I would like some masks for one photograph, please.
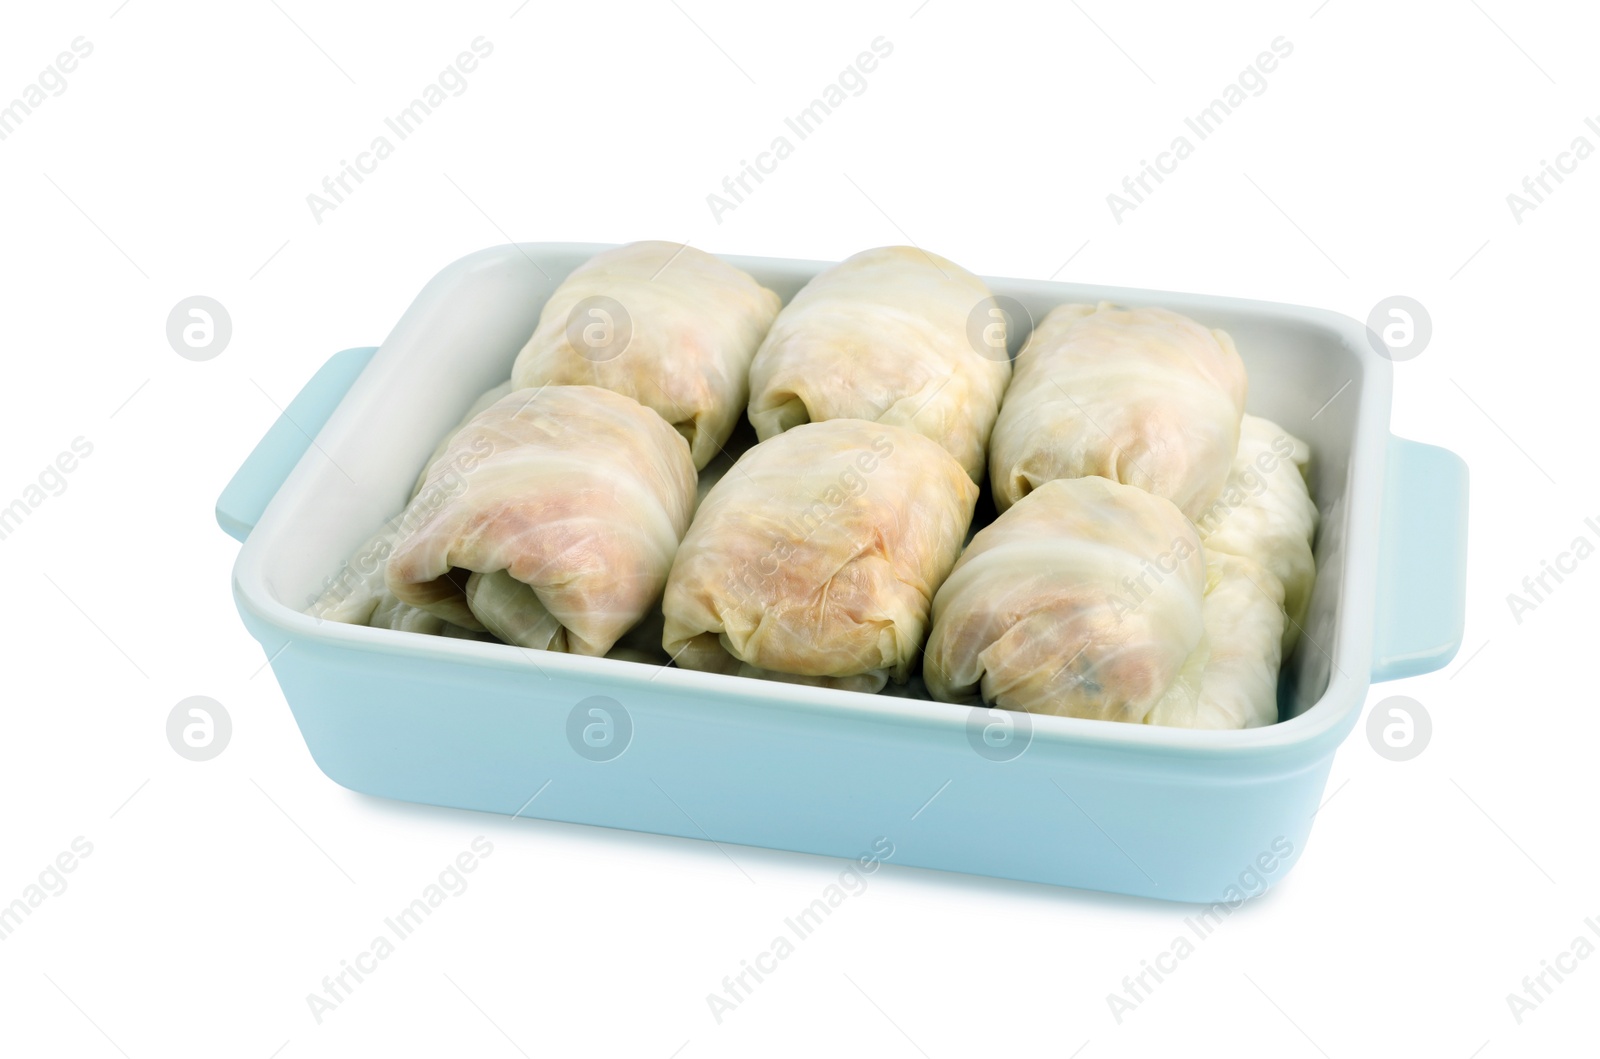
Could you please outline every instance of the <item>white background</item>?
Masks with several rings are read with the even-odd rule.
[[[95,50],[0,146],[0,302],[5,327],[0,506],[15,498],[80,435],[94,451],[0,548],[6,579],[0,903],[10,902],[79,835],[94,851],[0,948],[0,1049],[8,1054],[297,1056],[366,1054],[897,1055],[1417,1054],[1445,1057],[1592,1054],[1600,958],[1590,958],[1519,1024],[1505,999],[1600,917],[1594,829],[1597,734],[1592,672],[1600,558],[1588,560],[1519,624],[1505,599],[1600,516],[1594,469],[1595,296],[1600,160],[1589,159],[1519,225],[1505,198],[1600,116],[1595,14],[1577,4],[1342,0],[1217,5],[814,3],[772,9],[702,0],[616,5],[512,1],[335,9],[300,1],[101,3],[9,7],[0,26],[0,101],[11,99],[79,35]],[[1411,762],[1384,761],[1358,728],[1340,754],[1309,846],[1292,875],[1211,939],[1119,1026],[1105,998],[1167,946],[1193,908],[889,867],[719,1026],[705,1002],[840,870],[831,860],[708,844],[385,803],[342,790],[318,772],[227,591],[235,545],[211,521],[215,494],[312,370],[336,349],[378,343],[426,279],[454,258],[505,240],[686,240],[710,251],[832,259],[910,239],[982,273],[1209,292],[1323,306],[1362,319],[1381,297],[1405,293],[1432,313],[1432,344],[1397,370],[1394,431],[1459,451],[1473,468],[1467,643],[1446,671],[1373,689],[1419,699],[1434,718],[1433,741]],[[305,1001],[478,834],[495,846],[470,883],[319,1026]],[[1115,223],[1105,198],[1280,35],[1294,52],[1145,204]],[[315,222],[305,199],[480,34],[494,54],[338,208]],[[716,223],[705,199],[880,35],[894,53],[746,202]],[[202,364],[179,358],[163,333],[170,308],[195,293],[223,301],[235,331],[223,355]],[[215,761],[184,761],[166,743],[168,711],[195,693],[216,697],[233,716],[233,740]]]

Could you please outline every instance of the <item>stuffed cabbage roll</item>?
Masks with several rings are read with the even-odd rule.
[[[401,516],[397,514],[360,544],[336,575],[325,579],[323,591],[304,611],[314,617],[348,624],[367,625],[378,606],[390,597],[385,579],[385,569],[395,541],[401,530]]]
[[[402,533],[402,515],[395,515],[359,546],[337,576],[328,579],[323,593],[306,609],[306,613],[325,620],[432,635],[478,639],[491,639],[487,633],[464,629],[430,613],[400,602],[388,589],[384,574],[395,540]]]
[[[656,411],[687,439],[696,469],[705,466],[727,439],[747,403],[749,362],[780,308],[780,298],[744,272],[707,253],[673,242],[645,241],[603,251],[572,272],[549,297],[535,331],[513,366],[512,381],[517,389],[546,385],[595,385],[625,395]]]
[[[851,418],[799,426],[755,446],[712,488],[700,506],[671,571],[664,598],[664,647],[681,667],[876,691],[889,679],[904,683],[925,637],[930,600],[959,552],[979,491],[960,464],[939,445],[908,429]]]
[[[1142,723],[1179,677],[1203,637],[1202,600],[1206,582],[1201,545],[1194,527],[1171,502],[1146,491],[1097,476],[1044,482],[976,535],[934,599],[932,628],[922,671],[931,695],[943,701],[978,703],[1016,710]]]
[[[1186,667],[1193,681],[1181,680],[1151,715],[1150,722],[1194,728],[1243,728],[1273,724],[1277,718],[1277,689],[1280,666],[1298,639],[1316,571],[1311,547],[1318,516],[1305,479],[1310,455],[1308,446],[1268,420],[1245,415],[1239,448],[1226,488],[1198,521],[1207,563],[1208,583],[1203,607],[1204,641]]]
[[[486,574],[473,572],[466,581],[465,594],[470,610],[496,638],[521,647],[546,650],[569,651],[567,631],[539,601],[533,588],[517,580],[506,570]],[[639,622],[622,634],[605,653],[604,657],[663,666],[671,661],[661,647],[662,619],[659,606],[651,606]]]
[[[1312,547],[1319,512],[1309,493],[1307,479],[1310,457],[1309,446],[1270,420],[1246,414],[1243,420],[1238,452],[1224,490],[1196,521],[1208,553],[1221,552],[1254,561],[1282,584],[1283,606],[1289,620],[1284,630],[1284,652],[1286,656],[1302,623],[1316,575]]]
[[[490,572],[472,572],[464,582],[463,593],[468,609],[487,631],[505,642],[532,649],[567,652],[567,629],[542,603],[535,588],[517,579],[506,568]]]
[[[485,628],[468,603],[469,586],[482,595],[483,578],[473,587],[471,574],[510,574],[491,581],[491,590],[514,580],[529,589],[520,598],[528,609],[514,628],[508,619],[493,631],[516,642],[516,633],[547,649],[601,656],[650,609],[660,593],[695,501],[695,472],[686,441],[657,414],[629,398],[592,386],[552,386],[513,392],[492,405],[456,434],[402,519],[408,528],[396,541],[386,568],[386,584],[397,598],[470,630]],[[460,488],[444,488],[444,477],[460,473]]]
[[[1147,490],[1172,501],[1190,518],[1196,518],[1222,489],[1237,449],[1247,387],[1245,369],[1227,332],[1207,329],[1183,315],[1159,308],[1118,309],[1105,302],[1058,306],[1040,322],[1017,357],[1016,374],[995,427],[989,454],[992,489],[1000,512],[1049,480],[1097,475]]]
[[[411,494],[412,500],[421,491],[427,479],[429,471],[438,460],[446,451],[450,442],[462,428],[484,410],[512,391],[512,383],[508,380],[485,392],[476,399],[463,416],[439,441],[433,452],[426,461],[413,487]]]
[[[1273,724],[1277,718],[1276,694],[1286,622],[1277,580],[1265,574],[1253,562],[1222,553],[1209,553],[1206,559],[1207,587],[1202,608],[1203,638],[1173,685],[1147,718],[1147,723],[1199,729],[1239,729]]]
[[[662,646],[664,619],[659,606],[652,608],[642,620],[622,636],[604,656],[610,659],[633,662],[663,668],[672,662]]]
[[[491,641],[495,638],[488,632],[465,629],[428,612],[401,602],[391,593],[386,592],[367,623],[371,627],[457,638]]]
[[[981,321],[992,296],[983,281],[948,260],[913,247],[890,247],[864,251],[814,277],[779,315],[751,364],[749,417],[762,441],[800,424],[842,418],[864,419],[908,428],[933,439],[957,459],[975,481],[982,481],[986,446],[1011,373],[1001,319],[990,325],[992,344],[975,343],[968,331],[977,312]]]

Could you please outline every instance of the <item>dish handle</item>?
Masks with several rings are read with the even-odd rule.
[[[1430,672],[1446,666],[1462,644],[1465,606],[1469,474],[1465,462],[1450,450],[1391,436],[1388,446],[1378,563],[1378,585],[1373,644],[1372,681],[1385,681]]]
[[[223,530],[242,544],[275,494],[376,352],[378,347],[349,348],[332,356],[308,381],[248,455],[220,495],[215,506],[216,520]]]

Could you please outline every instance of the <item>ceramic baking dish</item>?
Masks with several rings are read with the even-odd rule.
[[[313,758],[328,778],[358,792],[400,800],[852,858],[893,847],[889,862],[1184,901],[1230,900],[1276,883],[1301,854],[1337,748],[1358,720],[1369,684],[1442,667],[1460,646],[1464,608],[1467,468],[1453,453],[1389,435],[1392,364],[1371,349],[1364,326],[1328,311],[1205,296],[991,277],[993,292],[1019,300],[1036,318],[1069,300],[1165,306],[1232,333],[1251,373],[1249,408],[1307,440],[1314,450],[1313,494],[1320,509],[1318,576],[1302,641],[1283,670],[1280,724],[1248,731],[1205,732],[993,711],[886,695],[875,696],[318,621],[301,611],[371,531],[403,506],[420,465],[477,394],[504,379],[554,285],[602,245],[522,244],[489,248],[450,265],[427,285],[380,348],[344,350],[317,372],[228,484],[217,505],[218,522],[241,542],[232,587],[243,622],[263,647]],[[727,257],[788,299],[826,263]]]

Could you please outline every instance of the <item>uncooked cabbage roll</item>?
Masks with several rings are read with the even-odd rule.
[[[1277,579],[1267,576],[1249,560],[1221,553],[1209,553],[1206,558],[1207,587],[1202,608],[1204,636],[1172,687],[1146,718],[1150,724],[1201,729],[1238,729],[1273,724],[1277,718],[1276,690],[1286,621]]]
[[[370,627],[457,638],[491,641],[495,638],[489,632],[468,630],[447,621],[431,613],[401,602],[391,593],[386,592],[368,622]]]
[[[1315,575],[1311,544],[1319,515],[1306,486],[1309,446],[1266,419],[1245,415],[1239,449],[1225,489],[1198,521],[1207,563],[1207,588],[1203,606],[1204,638],[1175,686],[1152,713],[1151,723],[1210,729],[1256,727],[1276,722],[1278,670],[1298,638]]]
[[[390,596],[385,580],[385,570],[396,536],[400,533],[401,517],[397,514],[361,543],[335,576],[325,578],[323,591],[304,611],[314,617],[348,624],[367,625],[375,611]]]
[[[1318,509],[1309,494],[1307,479],[1310,457],[1309,446],[1270,420],[1246,414],[1243,420],[1239,447],[1226,485],[1217,499],[1196,520],[1207,554],[1222,552],[1255,562],[1282,584],[1283,605],[1289,620],[1284,631],[1284,652],[1286,656],[1302,624],[1316,574],[1312,545],[1318,521]]]
[[[954,456],[976,482],[982,480],[986,447],[1011,371],[1000,317],[990,323],[991,294],[982,280],[948,260],[913,247],[888,247],[861,252],[813,278],[778,316],[751,365],[749,417],[762,441],[803,423],[853,417],[906,427],[934,440]],[[975,331],[988,340],[976,343],[971,335],[974,318],[984,324]]]
[[[466,581],[465,595],[472,612],[495,637],[525,648],[568,651],[567,631],[540,602],[534,589],[515,579],[507,570],[486,574],[473,572]],[[659,606],[651,606],[638,623],[623,633],[605,653],[604,657],[663,666],[671,661],[661,647],[662,619]]]
[[[512,576],[509,570],[500,569],[489,572],[473,572],[466,577],[463,593],[468,609],[487,631],[505,642],[532,649],[567,651],[567,629],[543,604],[536,589]]]
[[[442,437],[420,471],[411,493],[413,499],[421,491],[434,464],[446,451],[451,441],[462,428],[484,410],[512,391],[512,383],[508,380],[487,391],[476,399],[459,421]]]
[[[588,655],[602,655],[648,612],[660,593],[695,501],[695,472],[686,441],[658,415],[629,398],[592,386],[552,386],[513,392],[492,405],[456,434],[402,519],[407,529],[396,541],[386,569],[386,584],[397,598],[470,630],[485,628],[466,598],[471,575],[503,572],[529,590],[521,596],[529,610],[518,627],[503,623],[496,635],[520,631],[531,637],[558,624],[543,643],[524,644]],[[445,476],[460,473],[457,488],[446,488]]]
[[[601,252],[571,273],[548,298],[534,334],[516,359],[511,378],[516,389],[546,385],[588,384],[623,394],[656,411],[687,439],[696,468],[704,467],[727,439],[747,402],[749,362],[780,308],[780,298],[744,272],[707,253],[676,243],[646,240]]]
[[[606,654],[606,658],[660,667],[670,665],[671,659],[662,646],[664,619],[659,606],[653,608],[641,621],[622,636]]]
[[[922,674],[932,695],[942,701],[984,703],[1009,709],[1142,723],[1175,682],[1202,638],[1202,599],[1206,581],[1200,542],[1193,526],[1172,503],[1151,493],[1097,476],[1044,482],[975,536],[936,596]]]
[[[385,581],[384,572],[396,538],[402,531],[403,515],[395,515],[359,546],[337,576],[328,579],[323,593],[306,609],[306,613],[325,620],[426,634],[475,639],[491,639],[488,633],[464,629],[430,613],[400,602],[389,590]]]
[[[665,589],[663,646],[681,667],[784,679],[866,691],[879,691],[888,679],[905,682],[926,633],[930,601],[960,549],[979,491],[959,463],[935,442],[904,428],[850,418],[799,426],[750,449],[706,496],[678,553]]]
[[[1222,489],[1237,448],[1247,386],[1245,369],[1227,332],[1208,329],[1181,314],[1158,308],[1118,309],[1105,302],[1058,306],[1041,321],[1016,359],[1016,374],[996,423],[989,452],[991,483],[1000,512],[1049,480],[1097,475],[1138,487],[1173,501],[1189,518],[1196,518]]]

